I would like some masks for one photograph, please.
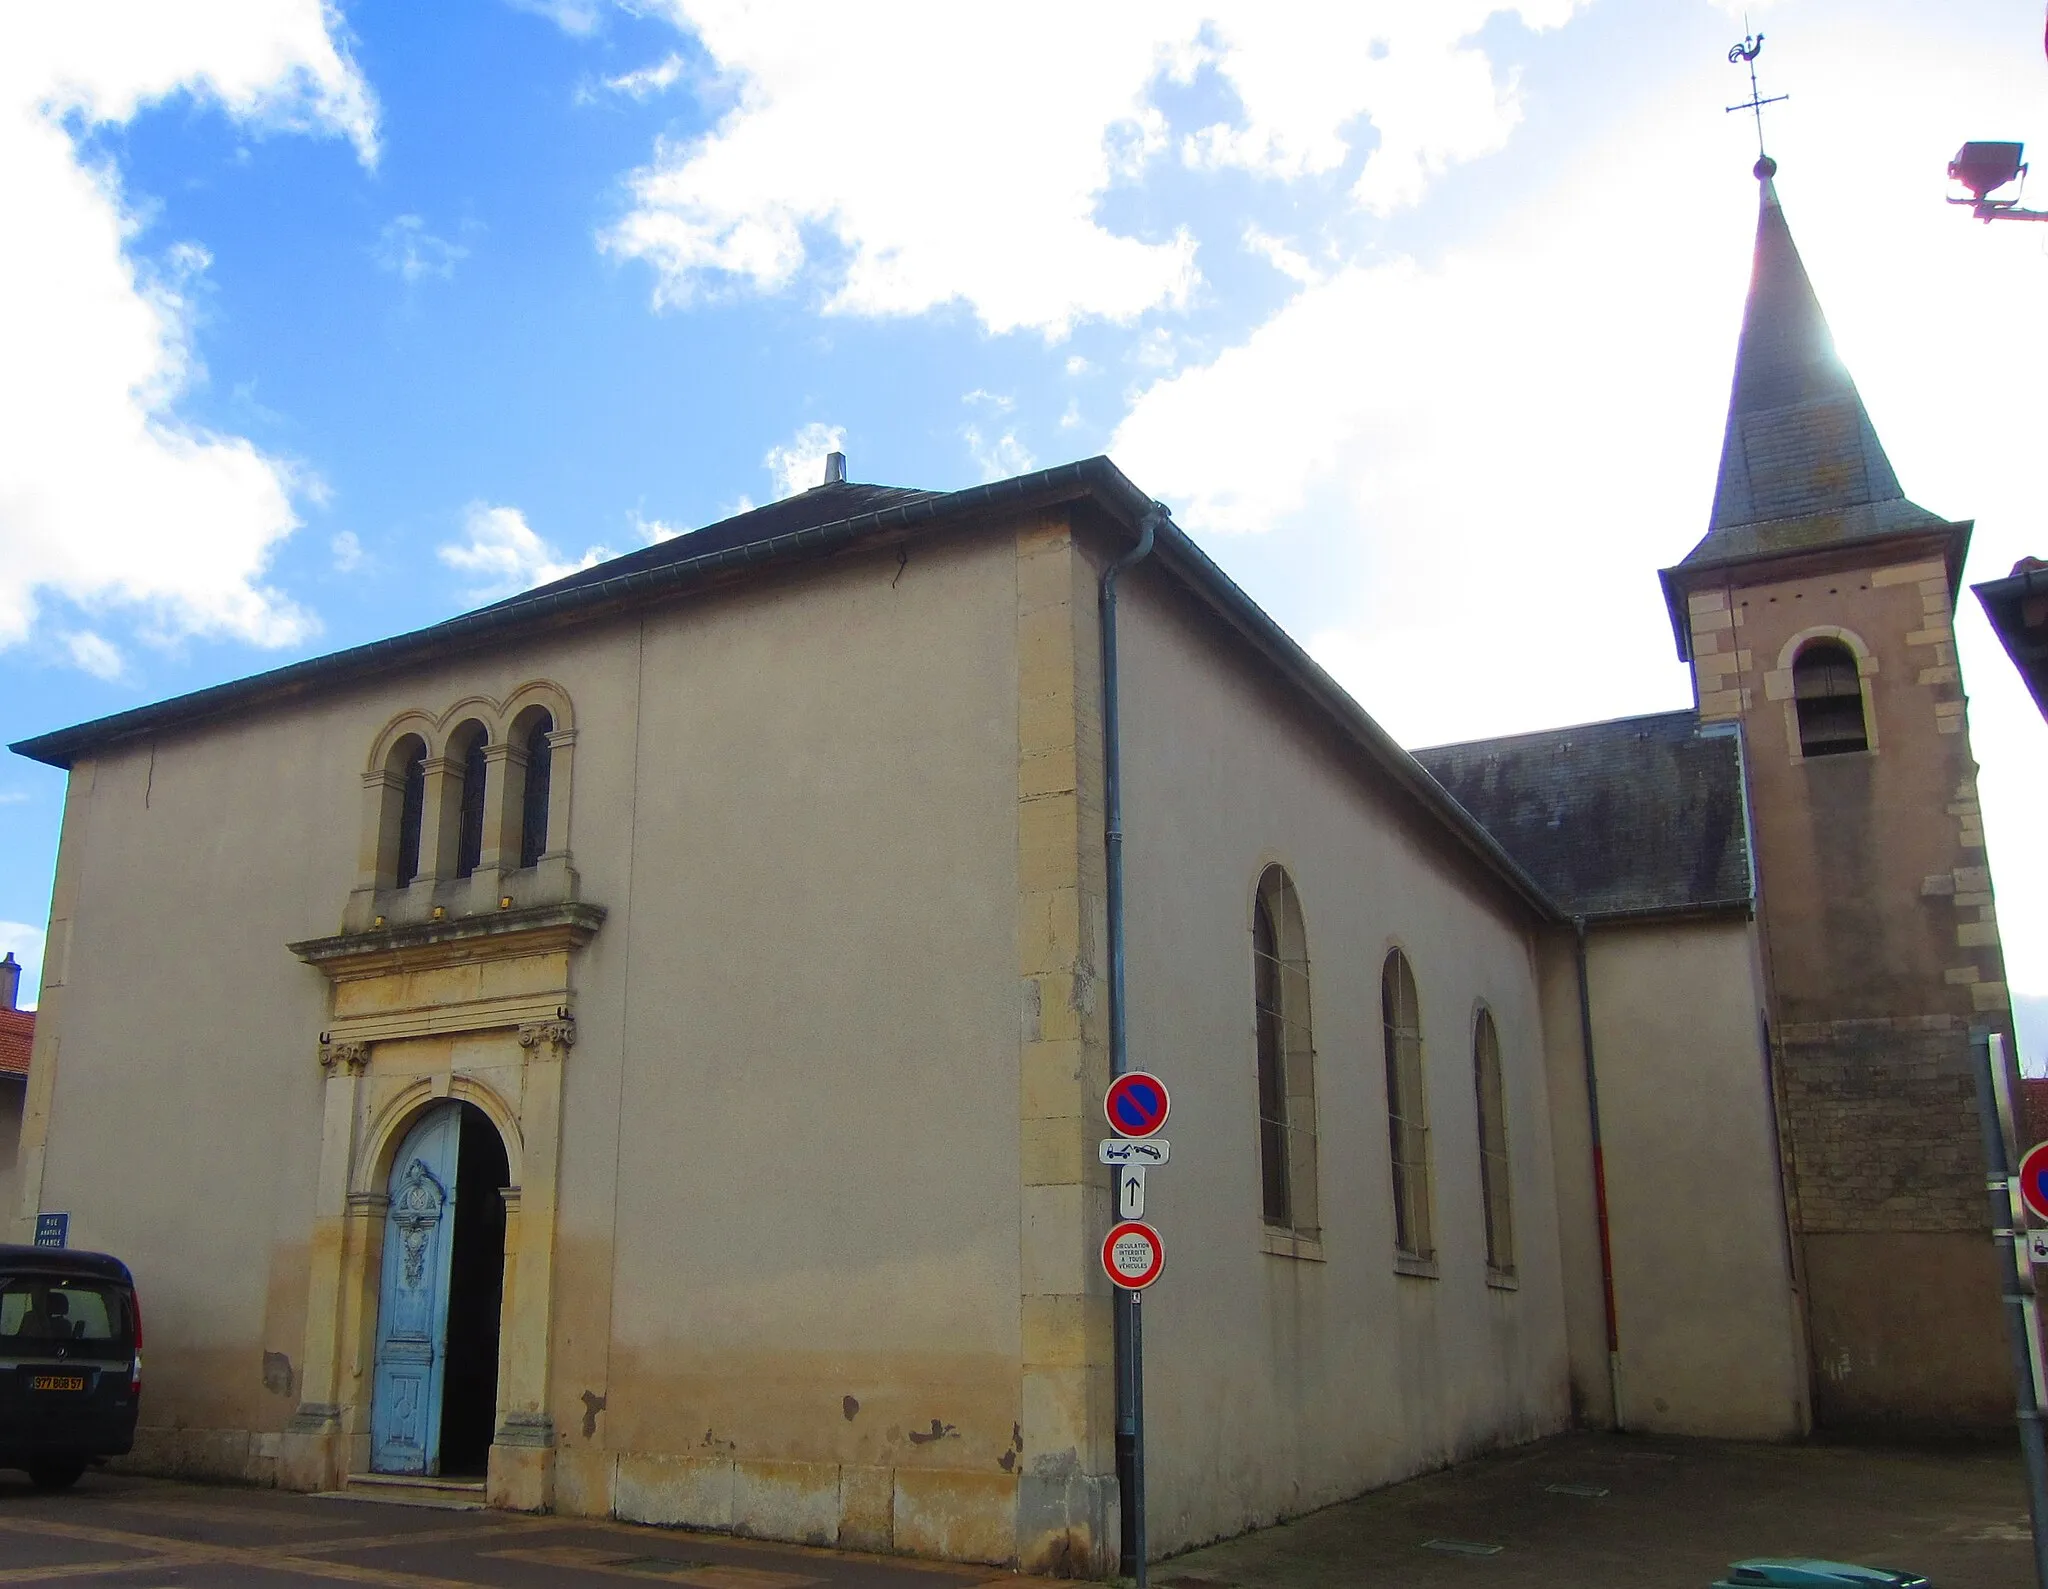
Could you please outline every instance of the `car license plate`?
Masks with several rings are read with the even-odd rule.
[[[38,1374],[31,1377],[30,1386],[31,1391],[46,1391],[75,1392],[85,1390],[85,1378],[81,1375]]]

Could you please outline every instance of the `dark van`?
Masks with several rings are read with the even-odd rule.
[[[107,1254],[0,1244],[0,1468],[25,1468],[37,1488],[55,1490],[71,1486],[91,1460],[130,1451],[140,1407],[141,1321],[131,1274],[123,1263]]]

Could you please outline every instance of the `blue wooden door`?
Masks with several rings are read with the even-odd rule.
[[[452,1102],[432,1108],[407,1136],[395,1160],[390,1178],[373,1380],[371,1466],[378,1473],[437,1474],[459,1143],[460,1105]]]

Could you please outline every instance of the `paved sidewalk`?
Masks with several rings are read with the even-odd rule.
[[[91,1472],[67,1495],[39,1496],[17,1475],[0,1473],[0,1584],[112,1585],[132,1589],[281,1589],[341,1583],[394,1589],[614,1589],[629,1583],[711,1589],[961,1589],[998,1583],[1002,1589],[1051,1589],[1046,1583],[993,1569],[836,1552],[608,1522],[438,1509],[265,1491],[212,1488]]]
[[[1841,1446],[1780,1447],[1573,1434],[1464,1465],[1153,1566],[1158,1589],[1437,1589],[1705,1589],[1731,1560],[1754,1554],[1816,1555],[1923,1571],[1942,1589],[2032,1589],[2020,1459],[2006,1450],[1900,1451]],[[139,1589],[264,1589],[342,1583],[405,1589],[612,1589],[624,1583],[685,1585],[701,1589],[1054,1589],[1046,1582],[979,1568],[821,1550],[599,1521],[447,1511],[256,1490],[218,1489],[93,1472],[69,1495],[39,1496],[14,1474],[0,1474],[0,1584],[108,1585]],[[1500,1547],[1485,1555],[1445,1547]]]
[[[1924,1572],[1941,1589],[2033,1589],[2023,1470],[2017,1446],[1903,1451],[1855,1446],[1779,1446],[1574,1434],[1478,1460],[1153,1565],[1156,1589],[1362,1589],[1382,1585],[1476,1589],[1707,1589],[1731,1561],[1754,1555],[1812,1556]],[[1445,1547],[1498,1546],[1498,1553],[1461,1554]]]

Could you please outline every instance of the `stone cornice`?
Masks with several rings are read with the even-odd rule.
[[[505,959],[579,949],[596,934],[608,914],[602,906],[571,901],[380,928],[290,943],[287,947],[301,960],[336,981],[480,961]]]

